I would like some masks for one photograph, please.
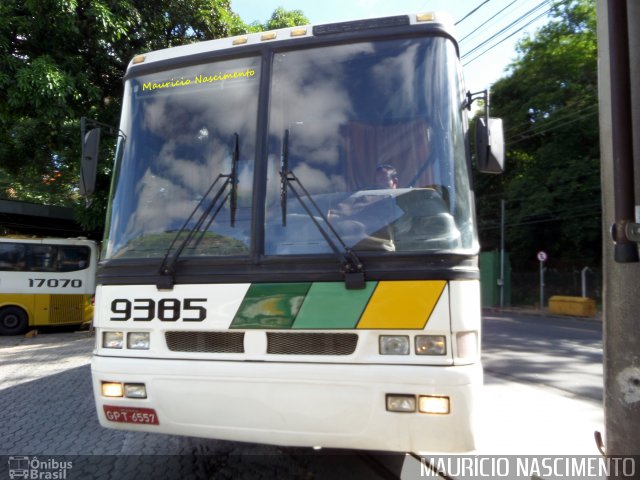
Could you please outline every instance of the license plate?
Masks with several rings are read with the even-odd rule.
[[[154,409],[133,407],[116,406],[104,405],[103,407],[106,418],[110,421],[120,423],[142,424],[153,425],[159,425],[158,417]]]

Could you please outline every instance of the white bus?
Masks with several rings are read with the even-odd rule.
[[[97,261],[97,244],[91,240],[83,239],[1,237],[0,242],[0,335],[14,335],[23,333],[31,327],[79,324],[92,321],[93,307],[91,300],[95,290],[95,280]]]
[[[128,66],[103,255],[98,271],[95,322],[97,343],[92,362],[93,383],[99,421],[104,427],[273,444],[413,452],[461,452],[475,449],[475,399],[481,383],[478,247],[470,169],[471,159],[467,110],[475,97],[464,90],[457,46],[449,25],[433,13],[284,29],[193,44],[136,56]],[[502,125],[487,114],[476,126],[478,167],[494,173],[502,170]],[[92,192],[99,128],[83,134],[84,191]]]

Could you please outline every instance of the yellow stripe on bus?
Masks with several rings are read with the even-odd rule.
[[[446,285],[446,281],[380,281],[357,326],[358,329],[424,329]]]

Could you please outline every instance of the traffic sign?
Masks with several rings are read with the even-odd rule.
[[[545,262],[548,258],[547,254],[543,251],[539,251],[537,254],[537,259],[541,262]]]

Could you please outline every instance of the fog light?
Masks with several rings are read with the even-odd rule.
[[[113,331],[107,331],[103,333],[103,348],[116,349],[123,349],[123,341],[124,337],[123,332]]]
[[[414,395],[409,395],[387,394],[386,397],[386,410],[394,412],[416,412],[416,400]]]
[[[450,401],[449,397],[443,396],[419,396],[419,410],[421,413],[436,414],[450,414]]]
[[[465,358],[472,359],[478,357],[478,336],[476,331],[470,331],[466,332],[460,332],[456,334],[457,354],[458,358]]]
[[[128,398],[137,398],[142,399],[147,398],[146,389],[145,384],[124,384],[124,396]]]
[[[102,396],[107,397],[123,397],[123,388],[121,383],[111,382],[102,382],[101,386],[102,388]]]
[[[130,332],[127,337],[127,348],[130,349],[145,350],[149,350],[150,346],[150,336],[149,332]]]
[[[417,355],[446,355],[446,337],[441,335],[419,335],[415,337],[415,349]]]
[[[380,354],[385,355],[409,355],[410,346],[409,337],[407,336],[399,336],[381,335],[379,338],[379,346]]]

